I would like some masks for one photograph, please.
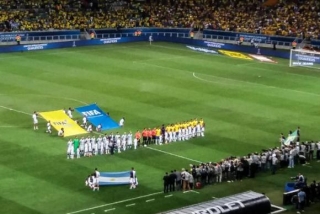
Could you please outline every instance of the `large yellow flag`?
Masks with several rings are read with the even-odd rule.
[[[69,118],[63,110],[56,110],[58,111],[43,112],[39,112],[39,113],[46,121],[50,121],[51,125],[57,130],[61,130],[61,128],[64,128],[64,136],[66,137],[76,135],[83,134],[87,133],[84,129],[79,126],[76,122]]]

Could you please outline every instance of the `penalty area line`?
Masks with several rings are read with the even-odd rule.
[[[199,163],[204,163],[201,161],[195,160],[193,159],[178,155],[172,153],[157,149],[150,147],[145,147],[145,148],[159,152],[163,152],[162,153],[177,157],[179,158],[188,160]]]
[[[65,213],[68,214],[72,214],[79,213],[87,211],[96,209],[104,207],[118,204],[126,202],[131,201],[138,199],[144,198],[155,195],[161,194],[164,192],[158,192],[150,194],[137,197],[129,199],[124,200],[111,203],[101,205],[97,206],[84,209],[76,211]]]

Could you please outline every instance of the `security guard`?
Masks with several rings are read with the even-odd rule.
[[[20,35],[16,35],[16,39],[15,37],[17,44],[18,45],[20,45],[21,40],[21,36]]]
[[[240,37],[239,40],[239,45],[243,45],[242,44],[244,41],[244,37]]]
[[[93,40],[95,36],[96,35],[92,32],[91,31],[90,36],[91,40]]]
[[[292,49],[296,49],[297,43],[298,42],[293,41],[292,44]]]
[[[192,30],[190,33],[190,38],[193,39],[194,37],[194,32]]]

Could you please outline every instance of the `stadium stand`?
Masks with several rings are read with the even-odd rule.
[[[196,29],[211,29],[227,31],[232,31],[252,33],[260,33],[272,35],[291,36],[295,37],[299,35],[303,32],[315,38],[320,38],[319,30],[320,26],[320,1],[312,0],[306,2],[302,0],[191,0],[147,0],[143,1],[127,0],[24,0],[0,0],[0,31],[16,31],[20,30],[25,31],[61,29],[104,28],[111,28],[120,27],[124,28],[137,27],[193,27]]]

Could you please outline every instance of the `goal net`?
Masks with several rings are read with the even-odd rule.
[[[320,69],[320,52],[310,51],[311,50],[295,49],[291,49],[290,54],[290,59],[289,66],[291,67],[295,67],[299,66],[302,67],[306,67]]]

